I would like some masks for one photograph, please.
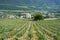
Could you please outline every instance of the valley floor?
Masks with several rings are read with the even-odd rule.
[[[60,20],[45,20],[37,21],[33,21],[26,19],[0,19],[0,40],[59,40],[60,38]]]

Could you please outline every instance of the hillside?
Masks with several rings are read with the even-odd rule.
[[[32,11],[42,11],[40,10],[45,11],[60,11],[60,0],[0,0],[0,10],[22,10],[29,11],[27,10]]]

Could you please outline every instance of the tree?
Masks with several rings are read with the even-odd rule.
[[[33,20],[35,20],[35,21],[44,19],[44,17],[40,14],[36,14],[33,16]]]

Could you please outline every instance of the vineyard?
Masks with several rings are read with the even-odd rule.
[[[49,20],[51,21],[47,20],[49,21],[45,20],[37,21],[33,21],[26,19],[0,19],[0,40],[60,40],[60,20]]]

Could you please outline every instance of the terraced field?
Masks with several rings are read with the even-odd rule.
[[[0,19],[0,40],[60,40],[60,20],[53,20],[49,21],[45,20],[37,21],[33,21],[26,19]]]

